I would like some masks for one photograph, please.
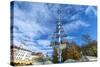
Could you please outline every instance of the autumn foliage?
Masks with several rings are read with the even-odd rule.
[[[53,63],[57,63],[58,62],[58,58],[57,55],[58,57],[57,49],[56,48],[52,49],[54,50],[53,53]]]
[[[81,56],[80,54],[79,47],[73,43],[69,43],[69,45],[67,42],[66,46],[67,45],[65,49],[62,50],[62,62],[66,61],[68,59],[79,60]],[[58,61],[57,55],[58,56],[56,48],[54,50],[53,58],[53,62],[55,63],[59,62]]]

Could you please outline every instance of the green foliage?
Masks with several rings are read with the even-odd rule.
[[[97,58],[97,41],[91,38],[91,36],[87,34],[86,34],[82,36],[82,38],[84,42],[83,47],[82,45],[81,50],[83,54],[83,55],[92,56],[96,56]]]
[[[88,43],[88,44],[81,47],[81,51],[83,52],[83,55],[94,56],[98,57],[97,56],[97,41],[93,40],[92,42]]]

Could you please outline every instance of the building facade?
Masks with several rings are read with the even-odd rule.
[[[31,61],[32,57],[32,51],[22,48],[15,46],[11,46],[11,65],[31,65],[32,63],[32,59]]]

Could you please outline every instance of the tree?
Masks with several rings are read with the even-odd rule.
[[[92,45],[91,49],[92,48],[94,55],[95,56],[97,56],[97,41],[94,40],[91,44]]]
[[[52,49],[54,50],[53,53],[53,63],[58,63],[58,56],[57,49],[56,48]]]
[[[83,55],[92,56],[97,56],[97,41],[96,40],[92,40],[91,42],[86,45],[85,45],[81,47],[81,51],[83,52]]]
[[[76,44],[72,43],[70,43],[68,48],[65,48],[62,52],[62,54],[63,62],[68,59],[70,59],[79,60],[81,56],[80,53],[79,48]]]
[[[90,43],[92,40],[92,39],[89,34],[85,34],[83,35],[82,36],[82,40],[83,40],[85,45]]]

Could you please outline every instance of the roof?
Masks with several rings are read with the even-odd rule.
[[[15,48],[26,51],[31,52],[33,51],[23,48],[13,45],[11,45],[11,49],[14,48]]]

